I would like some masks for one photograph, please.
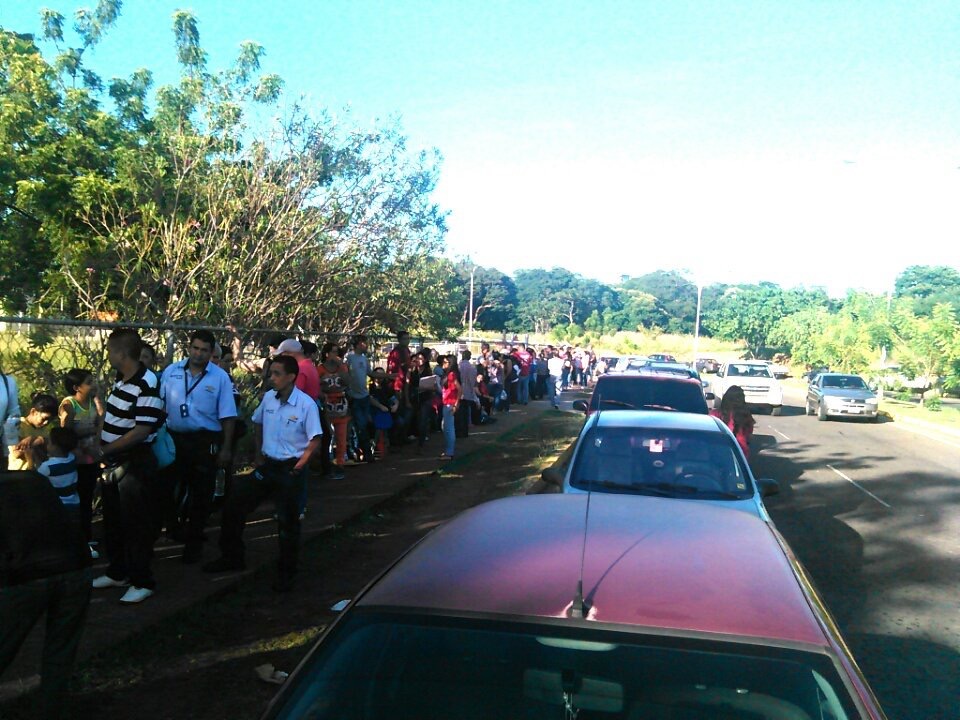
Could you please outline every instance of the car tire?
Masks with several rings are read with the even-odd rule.
[[[822,422],[828,420],[828,417],[825,404],[821,402],[818,406],[818,413],[817,411],[818,420]]]
[[[780,416],[782,412],[782,406],[773,406],[771,409],[771,416]]]

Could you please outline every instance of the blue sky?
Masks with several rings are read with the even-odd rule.
[[[956,2],[705,2],[419,2],[198,0],[189,4],[156,0],[126,0],[120,19],[90,61],[108,78],[149,66],[159,84],[176,78],[170,16],[177,7],[194,11],[212,68],[228,65],[242,40],[255,39],[268,49],[263,68],[285,78],[288,103],[304,95],[315,109],[349,110],[357,125],[398,116],[413,148],[437,147],[445,158],[435,199],[449,212],[448,254],[512,273],[520,268],[560,266],[607,282],[660,269],[676,269],[703,283],[774,281],[786,287],[824,285],[835,295],[855,287],[883,293],[908,264],[960,264],[960,8]],[[37,31],[39,7],[48,6],[70,16],[79,5],[11,0],[0,5],[0,25],[23,32]]]

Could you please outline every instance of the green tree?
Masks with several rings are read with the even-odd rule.
[[[960,272],[948,266],[922,266],[917,265],[906,268],[895,280],[894,294],[895,298],[908,298],[912,300],[915,312],[919,315],[930,316],[938,303],[951,303],[955,310],[960,310]]]

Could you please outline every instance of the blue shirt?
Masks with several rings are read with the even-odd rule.
[[[294,387],[286,402],[279,401],[275,389],[267,392],[251,418],[254,423],[262,426],[262,444],[261,451],[264,456],[277,460],[299,459],[304,453],[310,441],[323,433],[317,404],[306,393]]]
[[[189,359],[169,365],[163,372],[161,379],[161,396],[165,402],[168,429],[175,432],[222,431],[222,420],[237,417],[232,381],[226,371],[210,362],[200,374],[192,375],[188,368]],[[186,404],[186,417],[180,410]]]

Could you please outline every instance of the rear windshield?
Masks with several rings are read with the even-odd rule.
[[[859,390],[868,389],[864,381],[858,376],[823,376],[823,387],[839,388],[844,389],[857,389]]]
[[[571,486],[584,490],[652,495],[696,499],[744,499],[753,493],[752,481],[741,460],[734,440],[723,432],[667,431],[661,429],[625,427],[607,428],[593,426],[579,441],[570,480]]]
[[[637,376],[626,378],[617,378],[611,381],[599,379],[591,397],[590,411],[621,409],[657,409],[706,414],[708,410],[702,389],[696,382],[671,381],[667,379]]]
[[[659,638],[579,626],[542,625],[491,620],[460,620],[443,617],[357,612],[338,627],[293,679],[276,717],[318,720],[403,720],[592,718],[662,720],[678,718],[772,720],[785,718],[843,720],[859,716],[829,657],[814,653],[733,643]]]

